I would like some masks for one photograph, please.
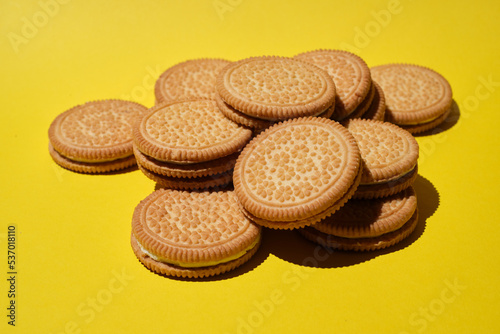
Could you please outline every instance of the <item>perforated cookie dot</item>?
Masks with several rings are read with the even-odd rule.
[[[60,133],[64,142],[70,144],[87,147],[106,147],[124,143],[132,140],[132,125],[138,115],[144,112],[145,108],[133,103],[128,103],[124,101],[99,101],[85,104],[84,106],[75,109],[66,116],[60,125]]]
[[[237,236],[249,227],[250,221],[239,211],[235,195],[230,192],[209,193],[189,192],[180,192],[178,196],[171,196],[167,193],[159,197],[148,206],[146,213],[146,226],[166,241],[183,246],[209,246],[216,243],[229,240]]]
[[[327,84],[324,78],[321,74],[298,62],[288,59],[277,59],[270,60],[256,60],[242,64],[234,69],[230,74],[229,81],[232,90],[249,100],[255,102],[276,104],[283,105],[294,105],[298,103],[307,103],[323,95],[326,88]]]
[[[156,141],[166,146],[176,148],[203,148],[212,146],[218,143],[225,142],[246,130],[235,123],[227,119],[217,108],[214,101],[208,100],[197,100],[173,104],[160,109],[149,117],[146,121],[145,128],[148,135]]]

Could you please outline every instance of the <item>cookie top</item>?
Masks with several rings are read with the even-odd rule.
[[[58,153],[74,161],[87,162],[102,162],[120,159],[132,155],[132,125],[136,119],[147,111],[146,107],[133,102],[118,100],[104,100],[90,102],[76,106],[57,116],[49,127],[48,135],[51,144]]]
[[[414,137],[407,131],[391,123],[370,120],[358,119],[352,119],[345,124],[347,128],[355,138],[359,147],[364,165],[361,184],[370,184],[382,182],[386,182],[392,179],[397,178],[412,170],[416,166],[419,154],[419,147]]]
[[[379,84],[376,81],[372,80],[372,84],[375,89],[375,92],[373,100],[370,106],[366,112],[360,118],[384,121],[385,115],[386,105],[385,100],[385,96],[383,91]]]
[[[349,52],[341,50],[317,50],[299,54],[293,58],[296,59],[309,62],[325,70],[332,78],[335,84],[337,97],[335,104],[335,110],[332,116],[333,120],[341,120],[346,117],[355,110],[358,105],[362,102],[369,92],[371,83],[371,78],[370,71],[366,63],[358,56]]]
[[[405,190],[392,196],[378,199],[363,200],[361,199],[351,199],[339,210],[331,216],[315,224],[314,228],[324,233],[346,238],[366,238],[379,236],[396,230],[405,224],[413,215],[417,207],[417,200],[414,188],[410,187]]]
[[[360,153],[354,138],[347,130],[338,123],[325,118],[309,117],[294,119],[277,124],[265,130],[252,140],[243,150],[237,160],[234,171],[233,180],[235,191],[241,204],[248,212],[257,217],[274,221],[288,221],[308,218],[325,210],[343,197],[350,188],[359,172],[360,164]]]
[[[157,80],[155,86],[155,94],[157,104],[169,101],[190,99],[197,98],[213,98],[215,95],[215,84],[216,78],[220,71],[231,62],[223,59],[195,59],[180,63],[166,70]]]
[[[251,130],[242,127],[228,119],[219,111],[215,101],[207,99],[191,100],[168,102],[156,106],[150,109],[140,122],[136,123],[133,128],[134,143],[141,152],[160,161],[184,163],[192,163],[212,160],[232,154],[242,148],[250,139],[252,134]]]
[[[428,122],[442,115],[445,111],[449,109],[452,103],[452,93],[450,85],[445,78],[438,73],[428,68],[416,65],[406,64],[388,64],[371,68],[372,78],[376,80],[384,92],[386,101],[386,120],[398,124],[407,125]]]
[[[234,192],[182,191],[167,189],[161,189],[152,193],[137,206],[134,212],[132,222],[132,232],[143,249],[162,262],[166,262],[184,267],[195,267],[206,266],[228,260],[255,245],[260,237],[260,228],[251,222],[239,211],[236,197]]]
[[[326,72],[308,63],[281,57],[266,56],[244,59],[229,65],[222,70],[217,79],[216,88],[218,93],[225,102],[240,111],[252,117],[269,120],[280,120],[304,116],[311,116],[320,114],[333,104],[335,99],[335,85]]]

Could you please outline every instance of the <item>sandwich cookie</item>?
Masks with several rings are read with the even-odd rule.
[[[375,92],[376,90],[373,84],[372,83],[369,93],[356,109],[348,116],[341,121],[340,122],[342,125],[346,122],[351,119],[355,119],[360,118],[366,113],[372,104],[375,96]]]
[[[386,102],[386,111],[385,120],[398,125],[412,133],[417,133],[432,129],[442,123],[450,113],[452,104],[452,90],[447,80],[437,72],[422,66],[406,64],[389,64],[371,68],[372,78],[377,81],[384,91]]]
[[[159,189],[140,202],[134,211],[132,222],[131,245],[136,256],[146,267],[155,272],[169,276],[198,278],[220,274],[234,269],[249,260],[256,252],[261,242],[261,228],[250,221],[240,212],[235,194],[231,191],[219,192],[180,191],[168,189]]]
[[[118,100],[103,100],[99,101],[88,102],[70,109],[56,117],[49,127],[49,152],[54,161],[61,166],[70,170],[83,173],[101,173],[123,169],[137,164],[132,149],[132,125],[138,117],[142,116],[148,108],[133,102]]]
[[[414,230],[418,222],[417,200],[413,188],[409,187],[405,190],[392,196],[373,200],[359,199],[351,199],[341,209],[331,216],[312,226],[299,230],[304,237],[323,246],[339,250],[366,251],[381,249],[391,246],[408,237]]]
[[[358,119],[347,121],[346,127],[355,138],[359,147],[363,164],[363,174],[361,178],[360,184],[353,198],[374,198],[388,196],[401,191],[411,185],[417,177],[417,163],[419,152],[419,147],[414,137],[408,132],[391,123],[370,120]]]
[[[242,127],[226,118],[219,110],[213,100],[205,99],[168,102],[155,106],[133,127],[134,151],[140,170],[148,177],[162,186],[177,189],[197,189],[223,185],[232,181],[231,173],[240,150],[250,139],[252,134],[251,130]]]
[[[340,50],[317,50],[299,54],[293,58],[311,63],[326,71],[332,78],[336,87],[336,95],[335,109],[331,118],[335,120],[340,121],[352,114],[355,110],[369,94],[371,87],[371,78],[370,71],[366,63],[358,56],[349,52]]]
[[[372,80],[372,84],[375,88],[375,92],[373,100],[370,106],[366,112],[360,118],[382,121],[384,121],[385,116],[385,112],[386,106],[384,93],[382,89],[378,83]]]
[[[216,90],[223,102],[240,112],[250,117],[268,121],[276,121],[305,116],[316,116],[321,114],[334,104],[335,96],[335,85],[326,72],[311,64],[283,57],[264,56],[245,59],[233,63],[224,68],[219,75],[216,82]]]
[[[190,99],[197,98],[214,98],[215,94],[215,80],[220,71],[231,62],[223,59],[197,59],[186,61],[178,64],[166,70],[158,79],[155,84],[155,95],[157,104],[169,101]]]
[[[360,152],[353,136],[337,122],[325,118],[309,117],[290,120],[275,125],[265,130],[252,140],[243,150],[237,160],[233,176],[234,189],[244,214],[259,225],[277,229],[291,229],[310,225],[335,212],[354,194],[361,177]]]

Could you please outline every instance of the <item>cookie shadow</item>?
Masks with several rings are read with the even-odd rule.
[[[454,99],[452,102],[451,111],[447,118],[440,124],[436,127],[435,128],[419,133],[413,135],[416,137],[421,137],[438,134],[445,131],[449,130],[451,128],[456,125],[460,117],[460,110],[458,105]]]
[[[379,256],[399,251],[411,245],[422,236],[425,230],[426,220],[433,215],[439,206],[439,194],[437,190],[429,180],[418,174],[413,186],[417,195],[417,204],[419,212],[419,216],[416,228],[408,237],[399,243],[385,249],[366,252],[344,251],[330,249],[318,245],[306,239],[296,230],[283,231],[279,230],[267,230],[266,236],[261,247],[266,254],[271,253],[280,258],[288,262],[302,266],[318,268],[337,268],[350,266],[369,261]]]

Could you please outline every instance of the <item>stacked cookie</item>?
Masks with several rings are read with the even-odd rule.
[[[83,173],[101,173],[119,170],[135,165],[136,161],[132,151],[132,125],[148,108],[133,102],[118,100],[103,100],[90,102],[77,106],[66,111],[56,117],[49,127],[49,152],[54,161],[59,165],[70,170]]]
[[[335,107],[335,84],[326,72],[308,63],[287,58],[267,56],[244,59],[226,66],[219,75],[216,81],[216,103],[225,116],[237,123],[255,130],[260,131],[268,127],[275,122],[299,117],[314,116],[324,116],[328,119]]]
[[[252,135],[251,131],[229,120],[222,115],[212,99],[199,99],[183,100],[163,103],[151,108],[133,128],[134,151],[140,170],[148,177],[162,186],[175,189],[200,189],[225,185],[232,181],[231,171],[235,163],[240,149],[246,145]]]
[[[326,71],[331,77],[335,83],[337,96],[334,108],[331,118],[337,121],[362,117],[379,120],[384,120],[385,102],[382,89],[372,80],[370,70],[365,62],[358,56],[346,51],[336,50],[317,50],[299,54],[293,58],[313,64]]]
[[[336,213],[311,227],[300,231],[305,237],[322,245],[338,249],[359,251],[381,249],[392,245],[406,238],[416,226],[417,220],[417,204],[415,192],[411,186],[417,176],[417,163],[419,150],[417,142],[409,132],[390,123],[370,120],[354,119],[346,122],[346,127],[355,138],[361,153],[363,168],[361,180],[356,192],[351,200],[341,209]]]
[[[433,129],[440,125],[448,116],[452,109],[452,91],[448,82],[442,75],[428,68],[416,65],[404,64],[388,64],[371,68],[372,76],[379,82],[386,95],[387,103],[386,121],[396,124],[413,134],[419,133]]]

